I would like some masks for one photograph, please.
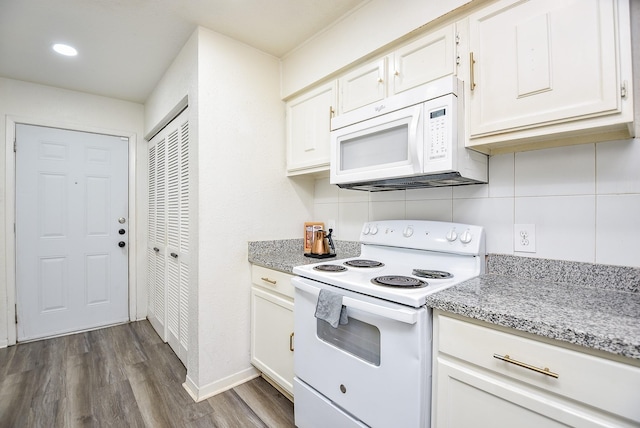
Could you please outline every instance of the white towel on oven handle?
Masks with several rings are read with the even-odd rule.
[[[342,303],[343,296],[330,290],[321,289],[319,293],[316,307],[315,316],[317,318],[328,322],[333,328],[337,328],[339,324],[343,325],[348,323],[347,308]]]

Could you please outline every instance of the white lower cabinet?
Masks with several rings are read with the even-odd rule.
[[[526,337],[510,329],[494,329],[488,324],[451,316],[439,311],[434,311],[434,358],[432,427],[439,427],[558,427],[640,427],[640,409],[638,402],[640,387],[640,367],[611,360]],[[524,367],[515,362],[525,363],[529,368]]]
[[[294,289],[291,283],[292,275],[254,265],[252,269],[251,314],[251,362],[267,378],[284,392],[291,400],[293,396],[293,378],[294,328],[293,307]]]

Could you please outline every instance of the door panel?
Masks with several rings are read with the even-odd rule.
[[[23,341],[107,325],[128,320],[128,190],[128,140],[119,137],[20,124],[16,128],[16,268],[18,331],[18,340]],[[117,222],[120,217],[125,219],[124,225]],[[124,235],[117,234],[119,229],[125,229]],[[120,241],[124,242],[124,247],[117,246]]]
[[[188,332],[188,311],[190,256],[189,252],[190,214],[190,194],[188,110],[184,110],[148,142],[148,246],[147,251],[148,271],[148,319],[161,338],[168,343],[182,361],[186,364],[189,339]]]

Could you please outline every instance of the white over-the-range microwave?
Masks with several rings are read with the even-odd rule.
[[[484,154],[465,148],[463,83],[454,76],[448,76],[425,85],[406,91],[333,118],[331,124],[331,147],[330,182],[342,188],[371,191],[394,190],[467,184],[486,183],[488,176],[488,157]]]

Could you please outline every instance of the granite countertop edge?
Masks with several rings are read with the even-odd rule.
[[[487,274],[464,282],[427,297],[426,306],[446,312],[548,338],[633,359],[640,360],[640,294],[614,290],[605,290],[564,283],[553,283],[499,275]],[[541,295],[537,300],[533,289],[542,289]]]

